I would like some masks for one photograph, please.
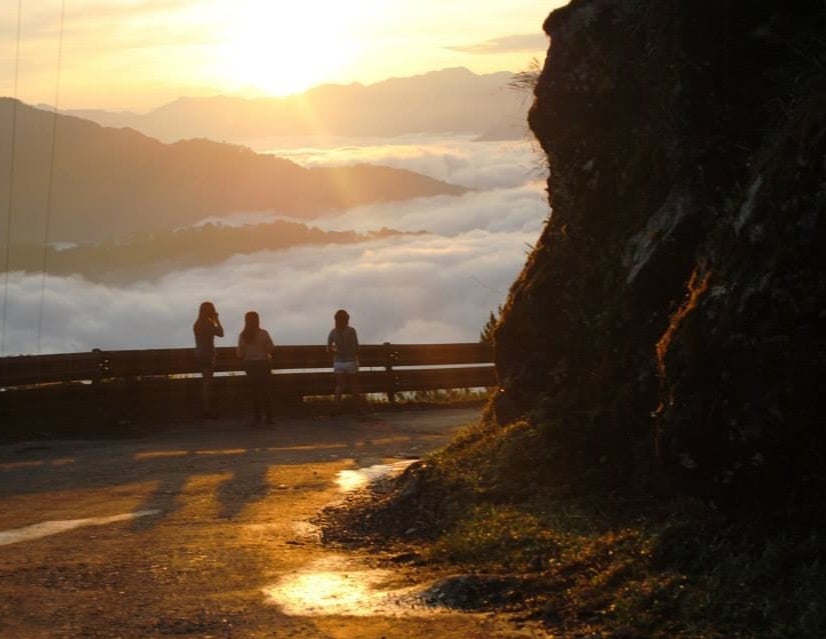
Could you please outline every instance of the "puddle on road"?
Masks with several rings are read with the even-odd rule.
[[[345,492],[349,492],[366,486],[370,483],[383,479],[397,476],[402,473],[405,469],[417,460],[407,460],[390,464],[380,464],[354,470],[342,470],[337,475],[336,482],[341,490]]]
[[[396,573],[390,570],[370,569],[359,567],[342,556],[335,555],[312,563],[300,570],[283,577],[274,585],[263,589],[270,603],[278,605],[285,614],[295,616],[323,616],[330,615],[353,616],[385,615],[389,616],[410,615],[433,615],[435,610],[423,606],[420,595],[422,588],[418,586],[395,588],[390,585]]]
[[[398,587],[392,583],[398,576],[397,571],[367,568],[341,555],[333,555],[311,563],[306,566],[283,577],[276,583],[263,589],[270,603],[278,605],[285,614],[297,616],[323,616],[330,615],[353,616],[385,615],[389,616],[432,615],[437,611],[423,604],[422,593],[425,587],[419,586]],[[397,476],[417,460],[406,460],[391,464],[379,464],[353,470],[341,470],[335,478],[341,491],[348,492],[362,488],[372,483]],[[309,535],[318,535],[317,528],[311,524],[295,524],[295,532]]]
[[[0,532],[0,545],[4,545],[33,540],[87,526],[97,526],[112,523],[131,520],[160,513],[160,510],[145,510],[105,517],[98,517],[81,519],[46,521],[20,528]]]

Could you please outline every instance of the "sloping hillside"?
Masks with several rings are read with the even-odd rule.
[[[42,239],[47,210],[51,209],[50,236],[53,240],[92,240],[177,227],[208,217],[238,211],[272,210],[308,218],[333,209],[365,203],[446,194],[461,194],[465,189],[404,170],[365,166],[306,169],[285,159],[257,154],[247,148],[197,139],[167,145],[130,129],[107,128],[78,118],[53,114],[18,103],[15,116],[13,100],[0,98],[0,148],[11,149],[12,140],[11,121],[16,118],[14,165],[8,152],[0,156],[0,201],[9,202],[9,178],[13,177],[11,230],[13,242]],[[50,171],[54,143],[54,172]],[[51,204],[49,199],[51,174]]]

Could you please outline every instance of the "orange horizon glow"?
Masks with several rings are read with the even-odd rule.
[[[542,57],[548,43],[540,28],[548,13],[568,1],[500,0],[351,0],[304,0],[292,3],[263,0],[113,0],[103,5],[97,0],[22,0],[20,5],[11,2],[0,5],[0,18],[7,34],[0,42],[0,95],[13,96],[32,104],[51,104],[59,92],[61,108],[112,108],[138,110],[157,107],[182,96],[228,94],[281,97],[298,94],[320,84],[374,83],[393,77],[407,77],[445,68],[465,67],[476,73],[526,70],[532,58]],[[19,18],[19,49],[16,37]]]

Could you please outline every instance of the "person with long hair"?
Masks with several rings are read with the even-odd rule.
[[[335,326],[328,335],[327,342],[327,351],[333,353],[333,365],[336,382],[335,391],[335,400],[339,404],[344,388],[349,385],[350,393],[357,402],[360,400],[360,390],[358,380],[358,372],[359,362],[358,358],[359,344],[356,329],[349,324],[350,315],[345,309],[338,309],[334,315]]]
[[[215,337],[224,337],[224,330],[220,322],[219,316],[212,301],[205,301],[200,304],[197,318],[193,325],[193,329],[195,340],[195,354],[198,366],[202,375],[202,415],[207,418],[215,417],[212,407],[212,382],[216,361],[216,354],[214,341]]]
[[[238,356],[243,360],[253,411],[254,424],[260,424],[263,412],[267,424],[273,424],[270,392],[271,372],[271,354],[274,348],[274,344],[267,330],[260,328],[259,314],[254,311],[248,311],[245,315],[245,325],[239,336],[237,350]]]

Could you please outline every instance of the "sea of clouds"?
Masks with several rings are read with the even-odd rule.
[[[259,148],[309,166],[373,163],[408,169],[474,189],[461,197],[438,197],[358,207],[311,221],[322,229],[367,231],[382,228],[428,232],[346,245],[303,247],[235,256],[219,265],[174,271],[156,279],[119,286],[92,283],[79,277],[57,277],[15,272],[6,276],[2,355],[142,348],[191,347],[193,323],[201,300],[214,301],[227,334],[217,345],[235,345],[246,310],[257,310],[277,344],[323,344],[337,308],[347,308],[362,343],[406,343],[476,341],[491,312],[503,303],[549,213],[544,187],[545,170],[530,142],[477,142],[467,139],[404,138],[387,141],[348,141],[324,146],[297,144]],[[282,217],[274,212],[239,213],[219,221],[226,224],[251,224]]]

